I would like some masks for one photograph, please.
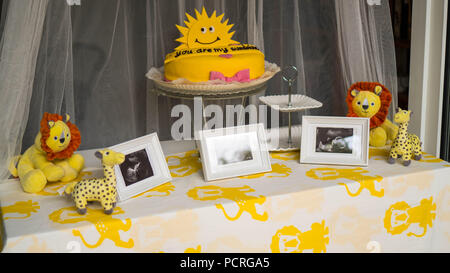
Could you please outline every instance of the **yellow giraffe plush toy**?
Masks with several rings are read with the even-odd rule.
[[[394,117],[394,120],[399,126],[398,134],[391,147],[389,156],[388,163],[393,164],[395,163],[395,159],[401,157],[403,160],[403,165],[408,167],[411,163],[411,158],[414,153],[414,160],[420,160],[422,157],[422,153],[421,142],[417,135],[407,133],[408,125],[410,119],[411,111],[403,110],[400,107]]]
[[[114,165],[122,163],[125,158],[124,154],[108,149],[95,152],[96,157],[102,160],[104,174],[104,178],[85,179],[80,181],[69,184],[65,189],[64,193],[69,196],[71,195],[76,205],[79,214],[85,214],[87,210],[86,206],[88,201],[96,201],[100,202],[104,210],[105,214],[111,214],[113,211],[116,204],[116,198],[117,194],[116,187],[116,178],[114,170]]]

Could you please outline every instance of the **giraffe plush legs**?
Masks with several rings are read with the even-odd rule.
[[[405,166],[409,166],[411,163],[411,153],[405,153],[405,155],[404,153],[402,157],[403,161],[403,165]]]
[[[77,206],[77,211],[80,215],[84,215],[87,211],[87,203],[86,199],[80,198],[75,198],[76,208]]]
[[[418,137],[414,137],[412,141],[413,145],[413,147],[414,159],[418,161],[422,159],[422,152],[420,139]]]
[[[422,158],[422,154],[421,153],[419,154],[415,153],[414,158],[415,160],[420,161]]]
[[[101,200],[101,204],[104,210],[104,213],[108,215],[112,213],[114,209],[114,204],[107,200],[103,199]]]
[[[388,161],[389,164],[393,164],[395,163],[395,159],[399,158],[398,157],[398,154],[396,152],[392,151],[391,150]]]

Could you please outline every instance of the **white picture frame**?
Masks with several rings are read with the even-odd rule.
[[[266,142],[265,130],[263,124],[249,124],[251,125],[197,131],[195,137],[200,153],[204,177],[206,182],[267,172],[272,171],[269,152]]]
[[[148,190],[171,181],[172,179],[167,163],[160,144],[159,139],[156,132],[148,135],[110,147],[113,150],[125,154],[125,160],[122,164],[114,166],[116,181],[117,194],[118,202],[122,202]]]
[[[308,116],[303,116],[302,123],[302,131],[300,157],[300,164],[317,164],[340,165],[360,166],[367,167],[369,160],[369,142],[370,118],[342,117]]]

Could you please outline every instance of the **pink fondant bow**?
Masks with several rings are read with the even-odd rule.
[[[225,77],[221,72],[213,71],[210,72],[210,80],[222,80],[227,82],[231,82],[235,81],[240,82],[249,82],[250,80],[250,78],[249,69],[243,69],[245,70],[238,71],[234,76],[230,77]]]

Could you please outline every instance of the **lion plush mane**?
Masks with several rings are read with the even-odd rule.
[[[354,98],[351,94],[352,90],[365,91],[374,92],[376,86],[382,87],[382,92],[380,96],[381,106],[377,113],[370,118],[370,127],[374,128],[378,127],[382,125],[386,119],[389,112],[389,107],[392,100],[392,96],[389,90],[383,85],[379,83],[375,82],[359,82],[354,84],[349,88],[346,100],[348,107],[349,111],[347,115],[349,117],[360,117],[354,111],[352,105]]]
[[[51,161],[55,159],[65,159],[71,157],[72,155],[78,148],[81,143],[81,135],[79,130],[77,126],[68,121],[65,122],[68,127],[69,127],[71,135],[71,141],[69,145],[65,150],[58,152],[53,152],[51,148],[46,144],[46,140],[47,140],[50,134],[49,121],[53,121],[55,122],[59,121],[63,121],[63,116],[56,114],[44,113],[43,117],[40,123],[41,143],[41,147],[46,153],[47,160]]]

